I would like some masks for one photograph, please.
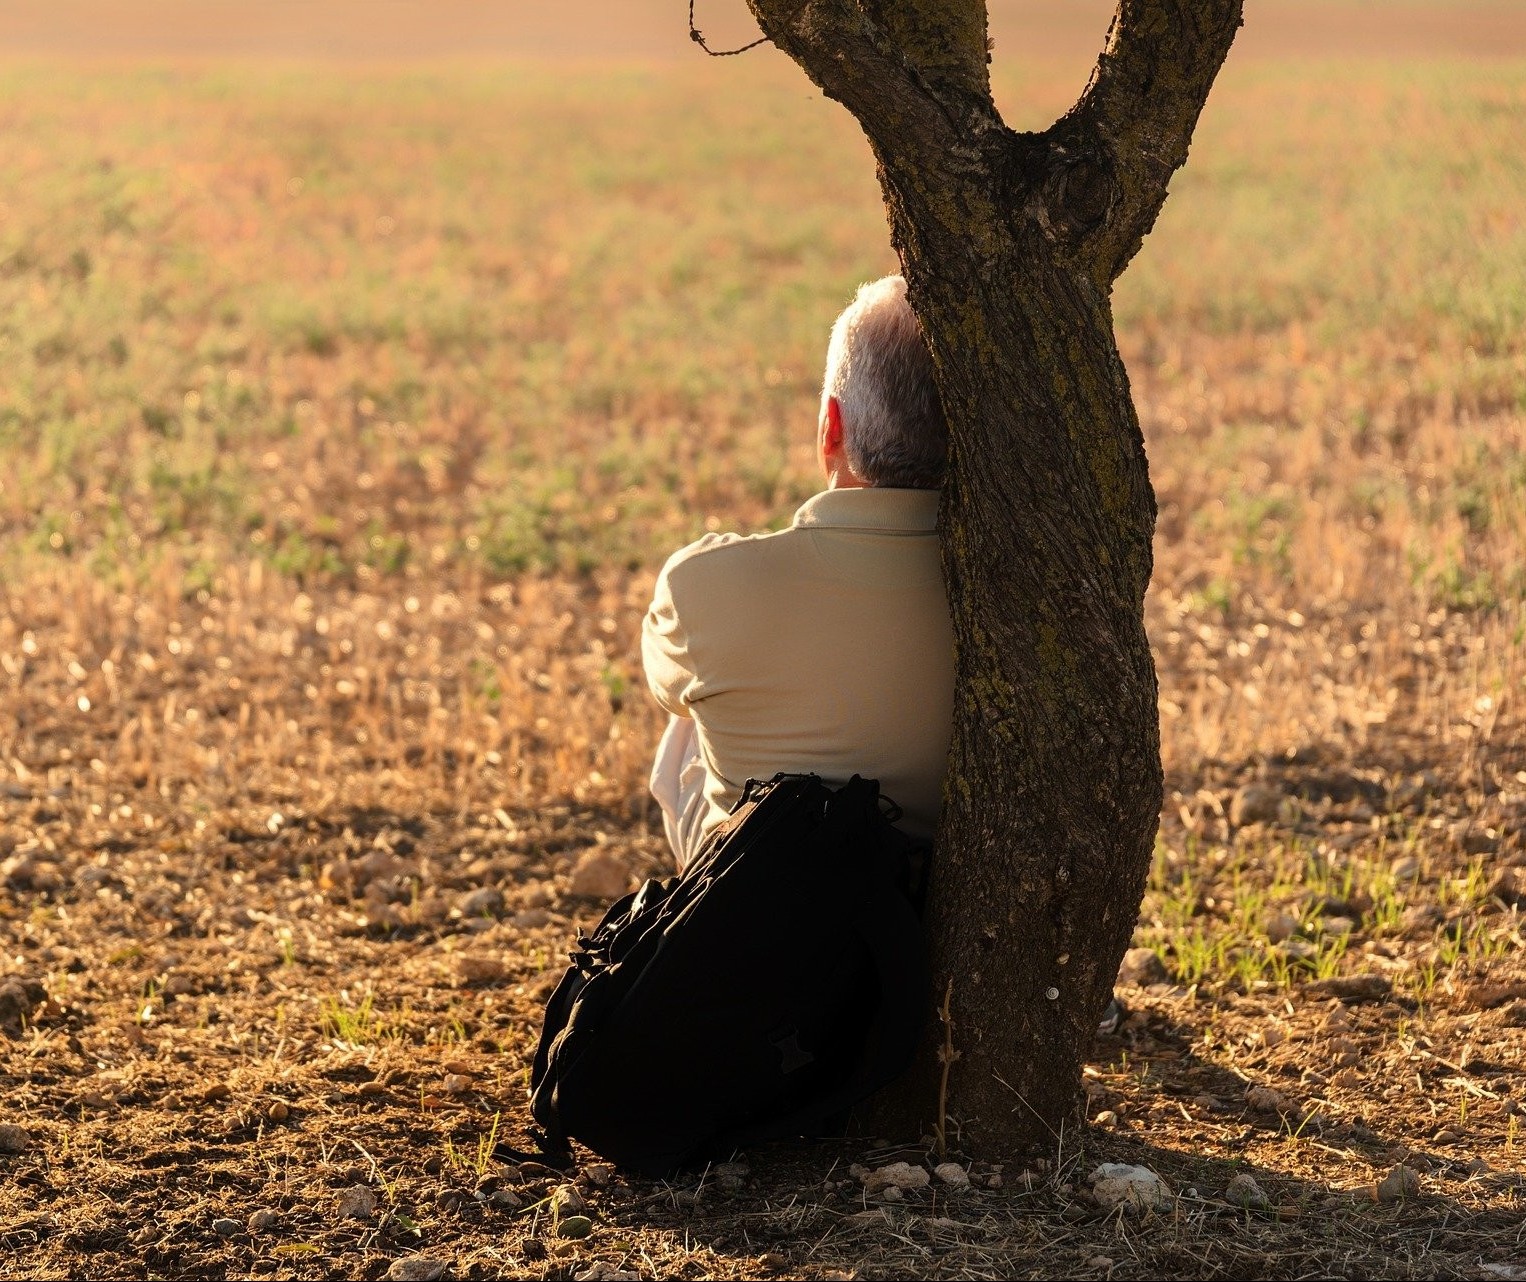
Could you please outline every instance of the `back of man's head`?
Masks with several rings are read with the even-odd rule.
[[[853,303],[836,319],[827,354],[823,399],[836,398],[841,413],[845,455],[854,472],[866,484],[878,487],[934,489],[942,486],[947,468],[947,429],[934,378],[931,358],[920,326],[907,300],[905,278],[895,274],[861,286]]]

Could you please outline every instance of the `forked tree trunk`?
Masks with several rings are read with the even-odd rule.
[[[1142,621],[1156,508],[1141,433],[1113,330],[1110,289],[1152,225],[1241,19],[1241,0],[1122,0],[1095,72],[1075,107],[1043,134],[1017,134],[1002,124],[989,95],[985,0],[748,0],[765,33],[861,122],[877,159],[893,240],[932,351],[952,439],[952,467],[942,506],[943,551],[956,644],[955,728],[929,915],[938,995],[951,983],[953,1062],[946,1104],[966,1151],[993,1154],[1049,1143],[1072,1118],[1083,1060],[1133,928],[1146,880],[1162,798],[1156,676]],[[929,1059],[904,1097],[899,1122],[913,1135],[939,1121],[938,1075]]]

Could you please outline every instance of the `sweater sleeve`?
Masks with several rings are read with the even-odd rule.
[[[679,617],[672,590],[671,573],[681,553],[665,565],[657,581],[652,602],[644,619],[642,633],[642,655],[646,680],[657,702],[670,713],[685,717],[690,716],[689,706],[698,684],[691,654],[688,631]]]

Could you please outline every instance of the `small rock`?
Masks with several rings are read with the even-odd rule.
[[[184,974],[176,972],[167,977],[161,991],[165,997],[178,997],[187,995],[195,992],[196,986],[194,979]]]
[[[866,1194],[872,1195],[892,1187],[905,1191],[917,1190],[929,1186],[931,1178],[926,1168],[905,1162],[898,1162],[879,1168],[868,1173],[864,1180],[864,1190]]]
[[[578,861],[572,870],[569,891],[574,896],[605,900],[619,899],[629,889],[630,875],[626,866],[610,853],[597,849],[586,852]]]
[[[221,1217],[213,1220],[211,1224],[212,1231],[222,1238],[231,1238],[239,1232],[240,1225],[235,1220],[225,1217]]]
[[[1091,1208],[1078,1201],[1072,1201],[1065,1204],[1061,1210],[1061,1218],[1069,1223],[1077,1223],[1090,1217],[1093,1212]]]
[[[1117,976],[1118,984],[1146,987],[1153,984],[1168,982],[1169,978],[1166,968],[1158,954],[1151,948],[1139,947],[1129,949],[1125,954]]]
[[[355,1185],[343,1192],[338,1199],[337,1214],[338,1219],[369,1219],[374,1214],[377,1204],[376,1192],[364,1185]]]
[[[1461,996],[1464,1003],[1469,1009],[1482,1010],[1500,1006],[1517,999],[1526,998],[1526,980],[1509,980],[1501,982],[1482,980],[1468,984],[1463,990]]]
[[[280,1122],[286,1120],[290,1114],[290,1108],[284,1101],[275,1100],[268,1106],[266,1113],[267,1119],[273,1122]]]
[[[935,1177],[950,1188],[966,1188],[970,1183],[969,1175],[963,1166],[955,1162],[945,1162],[935,1166],[933,1173]]]
[[[497,886],[483,886],[462,896],[457,905],[461,915],[465,917],[501,917],[505,904],[504,895]]]
[[[1391,804],[1395,810],[1407,810],[1422,809],[1441,787],[1440,777],[1431,772],[1425,772],[1411,777],[1395,786],[1392,792]]]
[[[1242,1172],[1231,1178],[1226,1187],[1225,1200],[1233,1204],[1251,1209],[1265,1209],[1269,1204],[1269,1198],[1251,1174]]]
[[[1092,1174],[1092,1194],[1103,1209],[1110,1210],[1120,1206],[1132,1212],[1168,1211],[1173,1203],[1172,1194],[1160,1177],[1148,1169],[1141,1166],[1112,1163],[1103,1163]]]
[[[574,1215],[560,1219],[556,1232],[561,1239],[585,1239],[591,1235],[593,1228],[591,1219],[583,1215]]]
[[[1300,923],[1298,918],[1287,912],[1275,912],[1267,919],[1265,930],[1269,943],[1280,944],[1292,938],[1298,931]]]
[[[1283,1116],[1298,1116],[1301,1110],[1296,1102],[1277,1090],[1263,1086],[1250,1086],[1246,1093],[1246,1102],[1251,1109],[1258,1112],[1273,1113]]]
[[[454,1073],[448,1073],[444,1076],[442,1084],[445,1091],[451,1094],[463,1094],[472,1090],[473,1082],[472,1078],[464,1074]]]
[[[496,957],[457,955],[452,961],[452,978],[456,986],[462,986],[500,982],[508,977],[508,967],[504,960]]]
[[[1457,1131],[1447,1128],[1437,1132],[1433,1139],[1435,1143],[1441,1145],[1449,1145],[1457,1143],[1461,1140],[1461,1136]]]
[[[1407,907],[1401,917],[1401,928],[1406,935],[1413,938],[1432,934],[1445,920],[1445,913],[1436,904],[1423,903]]]
[[[505,1210],[512,1210],[517,1209],[523,1204],[521,1198],[510,1189],[499,1189],[490,1193],[487,1197],[487,1203],[494,1208]]]
[[[586,1202],[579,1190],[573,1184],[562,1184],[552,1193],[550,1201],[554,1215],[577,1214],[586,1209]]]
[[[1297,961],[1307,960],[1315,956],[1318,951],[1318,947],[1313,941],[1294,934],[1280,945],[1282,951],[1290,960]]]
[[[551,919],[550,914],[541,908],[531,908],[515,914],[510,920],[513,925],[521,929],[533,929],[546,925]]]
[[[1470,855],[1493,854],[1497,848],[1499,843],[1499,834],[1495,829],[1482,826],[1469,822],[1453,826],[1452,835],[1464,853]]]
[[[1356,930],[1356,923],[1352,918],[1341,916],[1333,916],[1321,920],[1319,924],[1319,930],[1322,935],[1335,937],[1350,935]]]
[[[1377,1201],[1387,1203],[1401,1201],[1415,1196],[1420,1192],[1421,1182],[1419,1174],[1409,1166],[1401,1165],[1396,1167],[1374,1186],[1374,1195]]]
[[[443,1258],[419,1254],[396,1258],[391,1262],[384,1276],[390,1282],[435,1282],[444,1277],[450,1262]]]
[[[1252,823],[1272,823],[1278,820],[1284,797],[1278,789],[1261,784],[1252,783],[1242,786],[1232,796],[1229,811],[1230,823],[1237,828]]]
[[[541,1179],[549,1179],[557,1176],[559,1172],[554,1168],[535,1161],[531,1160],[522,1162],[517,1166],[517,1174],[524,1180]]]
[[[902,1201],[905,1195],[902,1189],[895,1185],[890,1185],[876,1191],[873,1195],[886,1202],[894,1203]]]
[[[279,1220],[279,1216],[276,1211],[266,1208],[260,1208],[251,1213],[247,1221],[247,1228],[250,1233],[264,1233],[275,1227]]]
[[[606,1163],[591,1163],[583,1167],[583,1173],[594,1187],[599,1188],[607,1187],[613,1180],[616,1168],[612,1164]]]
[[[1407,881],[1415,879],[1419,875],[1421,868],[1420,860],[1412,855],[1407,855],[1396,860],[1391,866],[1390,871],[1395,879],[1401,881]]]
[[[0,1124],[0,1153],[18,1155],[24,1152],[30,1144],[30,1135],[22,1126],[12,1123]]]
[[[201,1097],[204,1102],[220,1102],[229,1098],[232,1094],[231,1087],[226,1083],[219,1082],[209,1085],[202,1092]]]
[[[1507,908],[1511,907],[1526,908],[1526,880],[1517,868],[1506,867],[1499,872],[1490,885],[1486,893],[1490,896],[1501,901]]]
[[[1093,1124],[1101,1127],[1110,1128],[1116,1126],[1118,1122],[1118,1114],[1112,1108],[1098,1112],[1093,1119]]]
[[[1359,975],[1338,977],[1312,982],[1305,987],[1306,996],[1317,998],[1336,998],[1347,1003],[1377,1002],[1386,1000],[1392,991],[1392,982],[1385,977],[1376,975]]]
[[[640,1274],[634,1271],[622,1270],[603,1261],[594,1261],[581,1271],[574,1274],[575,1282],[639,1282]]]
[[[448,1214],[457,1213],[466,1203],[469,1197],[463,1190],[456,1188],[444,1188],[437,1193],[434,1200],[436,1208]]]
[[[22,1018],[29,1018],[36,1007],[46,999],[46,990],[42,984],[33,980],[10,979],[0,984],[0,1024],[19,1028]]]

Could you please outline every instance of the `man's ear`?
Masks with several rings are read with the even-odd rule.
[[[829,396],[826,401],[822,441],[824,454],[830,457],[841,452],[843,445],[843,430],[840,405],[836,397]]]

